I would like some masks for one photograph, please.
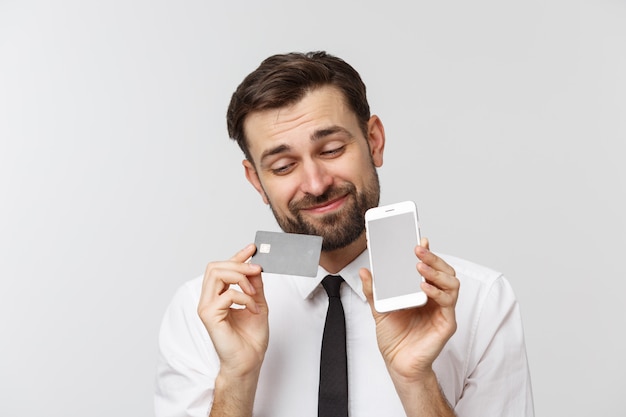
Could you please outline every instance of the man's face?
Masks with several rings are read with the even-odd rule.
[[[247,177],[270,206],[279,225],[286,232],[319,235],[323,237],[323,250],[329,251],[345,247],[361,236],[364,231],[364,215],[366,210],[378,205],[380,191],[376,167],[382,165],[382,152],[384,145],[384,132],[378,118],[373,116],[368,125],[368,136],[364,136],[356,117],[345,103],[342,93],[333,87],[321,87],[307,94],[300,102],[288,107],[252,113],[246,119],[244,126],[251,156],[254,164],[244,160]]]

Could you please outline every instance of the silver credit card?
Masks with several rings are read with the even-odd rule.
[[[323,237],[319,236],[277,232],[261,231],[257,231],[255,241],[257,251],[253,256],[251,262],[260,265],[264,272],[279,274],[315,277],[317,273]]]

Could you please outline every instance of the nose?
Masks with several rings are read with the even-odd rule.
[[[301,189],[304,193],[316,196],[322,195],[332,183],[333,179],[322,162],[310,160],[303,164],[301,184]]]

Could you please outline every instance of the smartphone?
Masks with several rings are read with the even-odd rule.
[[[373,208],[367,211],[365,216],[367,243],[369,251],[370,268],[373,278],[373,285],[374,307],[379,312],[385,312],[421,306],[427,302],[427,296],[421,289],[420,285],[424,280],[415,267],[419,261],[414,250],[420,241],[419,225],[416,205],[412,200]]]

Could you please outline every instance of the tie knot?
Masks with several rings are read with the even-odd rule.
[[[337,275],[327,275],[322,281],[322,285],[326,291],[329,297],[340,297],[340,286],[344,281],[342,277]]]

